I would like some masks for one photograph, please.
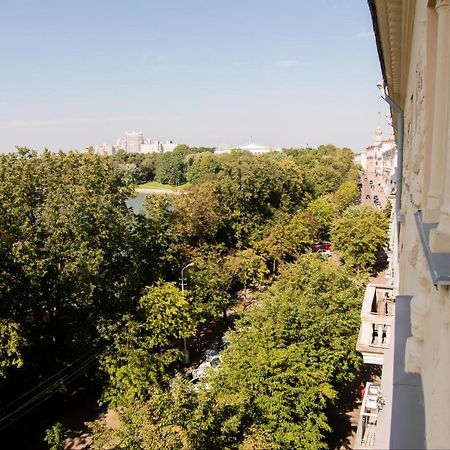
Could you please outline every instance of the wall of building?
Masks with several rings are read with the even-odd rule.
[[[423,247],[419,235],[414,214],[419,210],[423,211],[424,222],[442,222],[429,238],[433,252],[445,252],[450,250],[450,228],[446,225],[450,196],[450,173],[448,107],[450,100],[449,94],[450,8],[449,1],[436,2],[419,1],[415,3],[413,32],[410,44],[410,58],[402,88],[405,93],[402,105],[404,112],[404,154],[401,213],[405,220],[400,225],[399,291],[400,295],[412,295],[411,306],[412,337],[407,340],[405,362],[407,372],[421,373],[425,405],[426,439],[428,448],[448,448],[450,444],[450,301],[449,285],[434,287]]]

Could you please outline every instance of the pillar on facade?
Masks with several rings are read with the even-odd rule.
[[[437,0],[435,8],[437,12],[437,47],[435,89],[434,116],[434,124],[432,138],[432,145],[430,175],[430,181],[425,208],[423,215],[425,222],[437,222],[439,218],[443,185],[444,171],[443,161],[445,157],[447,142],[447,136],[445,132],[448,120],[448,90],[449,59],[448,55],[449,49],[449,0]]]

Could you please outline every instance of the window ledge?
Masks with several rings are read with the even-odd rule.
[[[433,229],[437,228],[438,223],[424,223],[422,217],[422,212],[419,210],[414,214],[418,231],[424,252],[429,268],[432,280],[435,286],[444,285],[450,285],[450,253],[433,253],[430,248],[429,242],[430,232]]]

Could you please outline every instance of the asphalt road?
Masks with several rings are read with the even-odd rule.
[[[362,176],[361,200],[361,204],[369,205],[377,209],[383,209],[387,204],[388,200],[386,196],[382,190],[378,186],[378,182],[372,172],[366,172]],[[373,195],[377,195],[381,203],[381,208],[376,206],[373,200]],[[370,185],[370,179],[373,182],[373,186]],[[368,194],[371,198],[365,198]]]

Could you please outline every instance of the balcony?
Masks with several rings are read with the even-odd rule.
[[[392,324],[394,316],[394,310],[395,306],[392,287],[386,286],[380,286],[373,284],[369,284],[366,288],[365,294],[361,311],[361,325],[357,343],[356,349],[361,352],[365,363],[383,365],[383,357],[386,351],[390,346],[391,340]]]
[[[405,353],[406,341],[411,334],[410,313],[410,305],[411,297],[405,296],[397,296],[395,320],[392,324],[393,335],[391,345],[384,355],[384,361],[381,379],[381,386],[377,383],[366,383],[365,390],[360,412],[354,448],[358,450],[369,449],[421,449],[425,448],[425,421],[422,382],[420,375],[405,373]]]
[[[377,429],[378,415],[384,404],[384,400],[381,394],[381,389],[379,384],[367,382],[365,386],[364,396],[362,401],[358,426],[357,443],[360,450],[365,449],[374,448]]]

